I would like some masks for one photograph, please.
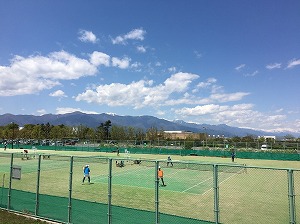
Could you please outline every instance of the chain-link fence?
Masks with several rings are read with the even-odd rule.
[[[171,223],[178,224],[227,223],[234,224],[239,223],[270,223],[274,224],[291,223],[295,224],[299,216],[300,170],[256,167],[248,167],[243,164],[212,164],[206,163],[136,159],[128,157],[121,158],[87,157],[64,156],[49,154],[29,156],[22,154],[0,153],[1,195],[1,208],[15,211],[65,223],[149,224],[167,224]],[[87,177],[83,180],[83,169],[87,164],[90,169],[90,183]],[[163,170],[163,177],[159,176]]]

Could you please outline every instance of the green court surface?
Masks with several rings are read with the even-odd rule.
[[[160,181],[160,186],[162,191],[171,191],[183,193],[202,194],[212,189],[212,185],[213,179],[212,171],[203,171],[186,169],[180,168],[170,167],[166,167],[163,169],[164,173],[164,181],[167,186],[163,187]],[[142,188],[151,189],[155,188],[155,171],[154,167],[148,167],[128,164],[128,166],[125,162],[125,167],[120,168],[116,168],[113,170],[112,181],[113,185],[130,186]],[[102,175],[100,176],[93,177],[93,182],[96,183],[107,183],[107,175]],[[222,181],[233,176],[238,173],[222,173],[220,177],[219,181],[223,182]]]
[[[164,172],[164,180],[167,187],[159,187],[159,212],[161,223],[187,224],[215,222],[214,206],[216,189],[218,190],[221,222],[233,224],[238,223],[265,223],[280,224],[289,222],[288,169],[264,168],[247,166],[246,168],[235,163],[220,164],[195,161],[174,161],[174,167],[167,166],[166,161],[145,159],[139,164],[134,164],[134,158],[130,159],[117,157],[111,158],[112,164],[111,176],[109,176],[109,158],[97,157],[74,157],[71,170],[71,159],[67,156],[51,155],[51,158],[42,158],[39,171],[38,167],[38,161],[35,157],[26,161],[19,157],[14,158],[13,164],[22,168],[21,180],[13,179],[11,183],[12,189],[12,207],[19,211],[28,211],[34,214],[37,186],[37,178],[40,171],[39,190],[40,196],[40,215],[55,219],[66,221],[68,214],[68,198],[70,194],[70,181],[72,185],[72,217],[73,223],[107,223],[107,219],[109,191],[109,183],[111,183],[112,217],[113,224],[123,223],[124,219],[133,224],[148,223],[140,221],[150,219],[149,223],[155,223],[156,195],[155,187],[157,183],[155,165],[160,165]],[[3,155],[0,159],[0,175],[2,188],[1,207],[5,207],[7,203],[7,190],[9,186],[9,178],[11,158]],[[300,171],[294,171],[294,181],[296,199],[294,203],[300,207],[299,195],[300,177]],[[91,167],[91,184],[82,184],[83,168],[87,163]],[[264,162],[269,165],[270,161],[238,160],[242,163],[252,164]],[[287,167],[290,163],[282,161],[273,164]],[[125,161],[125,166],[121,168],[116,166],[115,162]],[[215,172],[217,166],[217,188]],[[296,217],[300,217],[299,208]],[[212,158],[201,158],[202,161]],[[222,163],[228,160],[222,159]],[[90,220],[93,216],[96,220]]]

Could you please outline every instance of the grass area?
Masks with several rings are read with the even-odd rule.
[[[0,209],[0,223],[3,224],[47,224],[50,223],[45,221],[39,220],[38,220],[31,218],[23,216],[10,212],[3,210]]]
[[[197,219],[214,221],[214,189],[212,165],[206,165],[202,163],[217,163],[220,170],[218,174],[220,213],[221,223],[265,223],[280,224],[289,222],[289,215],[287,171],[274,168],[289,168],[300,169],[300,162],[289,161],[253,160],[236,158],[236,162],[232,163],[230,158],[190,156],[172,156],[174,167],[166,167],[167,155],[130,154],[130,159],[162,160],[161,164],[165,173],[165,180],[167,187],[159,187],[159,204],[160,212],[167,214]],[[102,203],[107,203],[108,197],[108,172],[109,168],[106,158],[95,158],[90,156],[105,156],[113,159],[112,176],[112,205],[155,212],[155,173],[154,162],[140,165],[133,164],[131,160],[126,159],[127,154],[115,155],[117,153],[49,151],[41,150],[36,153],[51,154],[51,159],[41,159],[40,194],[44,194],[68,198],[69,192],[70,175],[72,171],[72,197],[86,201]],[[35,193],[38,165],[36,159],[26,160],[15,158],[13,163],[22,167],[22,180],[12,180],[12,188]],[[9,171],[10,157],[0,157],[0,178],[4,180],[4,186],[8,188],[9,180]],[[93,184],[82,184],[82,168],[85,164],[89,164],[91,169],[91,176]],[[248,168],[243,172],[236,171],[222,172],[225,168],[230,171],[232,164],[246,164]],[[295,194],[299,196],[300,174],[297,170],[295,174]],[[188,163],[197,162],[199,167],[186,169],[177,161],[184,161]],[[125,160],[125,167],[121,168],[115,166],[115,160]],[[70,155],[74,156],[73,171],[70,170],[70,157],[61,157]],[[257,168],[256,166],[273,167],[268,169]],[[52,206],[42,202],[41,206]],[[300,206],[298,197],[295,205]],[[16,148],[15,152],[22,152]],[[209,169],[200,169],[209,167]]]

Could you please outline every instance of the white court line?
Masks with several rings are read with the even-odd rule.
[[[197,186],[198,186],[203,183],[207,182],[207,181],[212,179],[214,177],[211,177],[207,179],[195,185],[194,185],[191,187],[187,189],[186,189],[183,191],[181,192],[183,193]],[[230,176],[224,180],[219,183],[220,184],[221,184],[226,181],[230,178],[236,175],[237,174],[239,173],[234,173],[234,174]],[[203,195],[212,190],[214,188],[210,188],[209,190],[204,192],[202,195]],[[226,171],[233,169],[234,169],[234,167],[229,169]],[[221,172],[219,173],[223,173],[225,172]]]
[[[234,173],[234,174],[225,179],[218,184],[220,185],[224,182],[238,174],[239,173]],[[209,192],[213,190],[213,188],[208,189],[210,190],[205,191],[202,195],[204,195]]]
[[[171,177],[178,173],[179,173],[180,170],[176,169],[178,170],[169,174],[163,176]]]
[[[191,186],[193,187],[188,188],[183,191],[180,192],[183,193],[201,184],[206,182],[211,179],[213,178],[211,177],[203,181],[198,183],[198,184]]]

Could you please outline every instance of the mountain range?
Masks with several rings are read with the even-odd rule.
[[[101,113],[103,114],[87,114],[80,112],[71,112],[73,113],[61,114],[47,114],[39,116],[31,115],[20,115],[6,114],[0,115],[0,126],[4,126],[13,122],[17,124],[21,127],[27,124],[45,124],[49,122],[52,125],[58,125],[63,124],[67,126],[75,126],[84,125],[93,128],[99,127],[101,123],[105,123],[105,121],[110,120],[113,126],[114,125],[139,128],[146,130],[152,127],[156,127],[158,130],[173,131],[189,131],[197,133],[205,133],[211,135],[229,137],[237,136],[241,137],[249,135],[256,136],[273,136],[282,137],[286,135],[292,135],[299,138],[299,133],[281,132],[267,132],[263,131],[229,126],[225,124],[214,125],[190,123],[180,120],[170,121],[152,116],[121,116],[113,114]]]

